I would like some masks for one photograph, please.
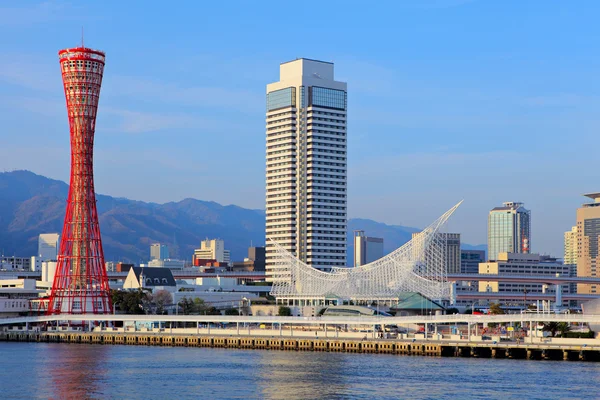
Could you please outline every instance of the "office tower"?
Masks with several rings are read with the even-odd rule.
[[[220,263],[230,264],[230,251],[225,249],[224,245],[224,241],[220,239],[213,239],[211,240],[208,239],[201,241],[201,248],[194,250],[193,262],[195,266],[197,260],[211,260]]]
[[[486,262],[485,251],[481,250],[461,250],[461,258],[460,273],[467,274],[479,274],[479,263]]]
[[[594,200],[592,203],[583,204],[577,211],[577,276],[598,277],[598,254],[600,242],[600,193],[585,194],[585,196]],[[585,294],[595,294],[600,293],[600,285],[578,284],[577,289],[578,293]]]
[[[515,202],[505,202],[502,207],[496,207],[490,211],[488,219],[488,260],[496,260],[499,253],[530,253],[531,249],[531,215],[530,211],[524,208],[523,203]]]
[[[40,262],[49,261],[57,261],[58,250],[60,235],[57,233],[51,233],[49,234],[40,234],[38,238],[38,251],[37,256]]]
[[[370,263],[384,256],[383,242],[383,238],[367,237],[364,232],[359,230],[354,232],[354,267],[356,267]]]
[[[346,240],[347,218],[346,210],[347,146],[347,84],[334,80],[334,64],[303,58],[280,64],[280,81],[267,85],[266,134],[266,264],[268,279],[272,281],[288,279],[278,272],[273,240],[310,266],[327,272],[333,267],[346,267]]]
[[[445,233],[439,232],[435,235],[442,240],[438,241],[444,245],[443,254],[446,265],[446,272],[449,274],[455,274],[460,273],[461,267],[461,252],[460,245],[461,247],[460,234],[458,233]],[[413,238],[420,233],[412,233]]]
[[[105,53],[87,48],[79,47],[59,51],[59,57],[69,120],[71,149],[71,166],[70,185],[57,265],[48,307],[48,314],[63,313],[75,314],[86,313],[111,313],[112,309],[109,286],[106,272],[96,204],[93,175],[93,148],[96,116],[105,62]]]
[[[239,262],[232,262],[232,270],[236,272],[245,271],[252,272],[261,271],[265,271],[265,247],[248,247],[248,255],[243,261]]]
[[[156,243],[151,245],[150,250],[151,260],[164,260],[169,259],[169,253],[168,246],[164,244]]]

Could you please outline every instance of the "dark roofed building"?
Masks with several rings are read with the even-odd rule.
[[[175,288],[176,287],[176,283],[171,271],[169,268],[151,268],[131,267],[123,285],[123,289],[153,288],[156,287]]]

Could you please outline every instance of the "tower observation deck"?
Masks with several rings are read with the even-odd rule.
[[[68,313],[73,314],[94,313],[99,314],[110,313],[112,309],[96,206],[93,176],[93,144],[98,103],[105,64],[105,56],[103,52],[82,47],[59,50],[59,56],[69,121],[71,148],[71,164],[70,185],[58,259],[58,263],[48,307],[48,314]]]

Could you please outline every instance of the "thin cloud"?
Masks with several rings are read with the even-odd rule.
[[[252,113],[261,112],[264,108],[264,97],[255,92],[217,87],[207,87],[197,86],[185,87],[172,83],[166,83],[123,76],[113,76],[106,79],[103,86],[103,90],[107,96],[136,98],[141,100],[159,103],[168,103],[176,105],[198,107],[235,109],[243,112]]]
[[[109,127],[105,130],[109,131],[136,134],[160,131],[165,130],[177,130],[181,129],[197,131],[203,129],[214,131],[215,130],[223,130],[242,129],[242,125],[229,122],[197,116],[190,113],[161,113],[134,111],[110,107],[101,107],[99,110],[99,118],[105,118],[101,115],[109,115]]]
[[[4,54],[0,56],[0,82],[38,91],[59,93],[62,91],[61,78],[58,58],[50,59],[56,63],[51,63],[49,58],[43,60],[39,57],[28,54]],[[51,55],[56,56],[56,53]]]

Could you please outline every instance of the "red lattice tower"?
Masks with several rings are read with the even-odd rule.
[[[93,178],[93,145],[97,110],[105,60],[105,53],[83,47],[60,50],[59,55],[70,127],[71,149],[71,165],[70,186],[57,266],[48,308],[48,314],[67,313],[71,314],[92,313],[110,313],[112,309],[109,286],[106,272],[97,212]]]

